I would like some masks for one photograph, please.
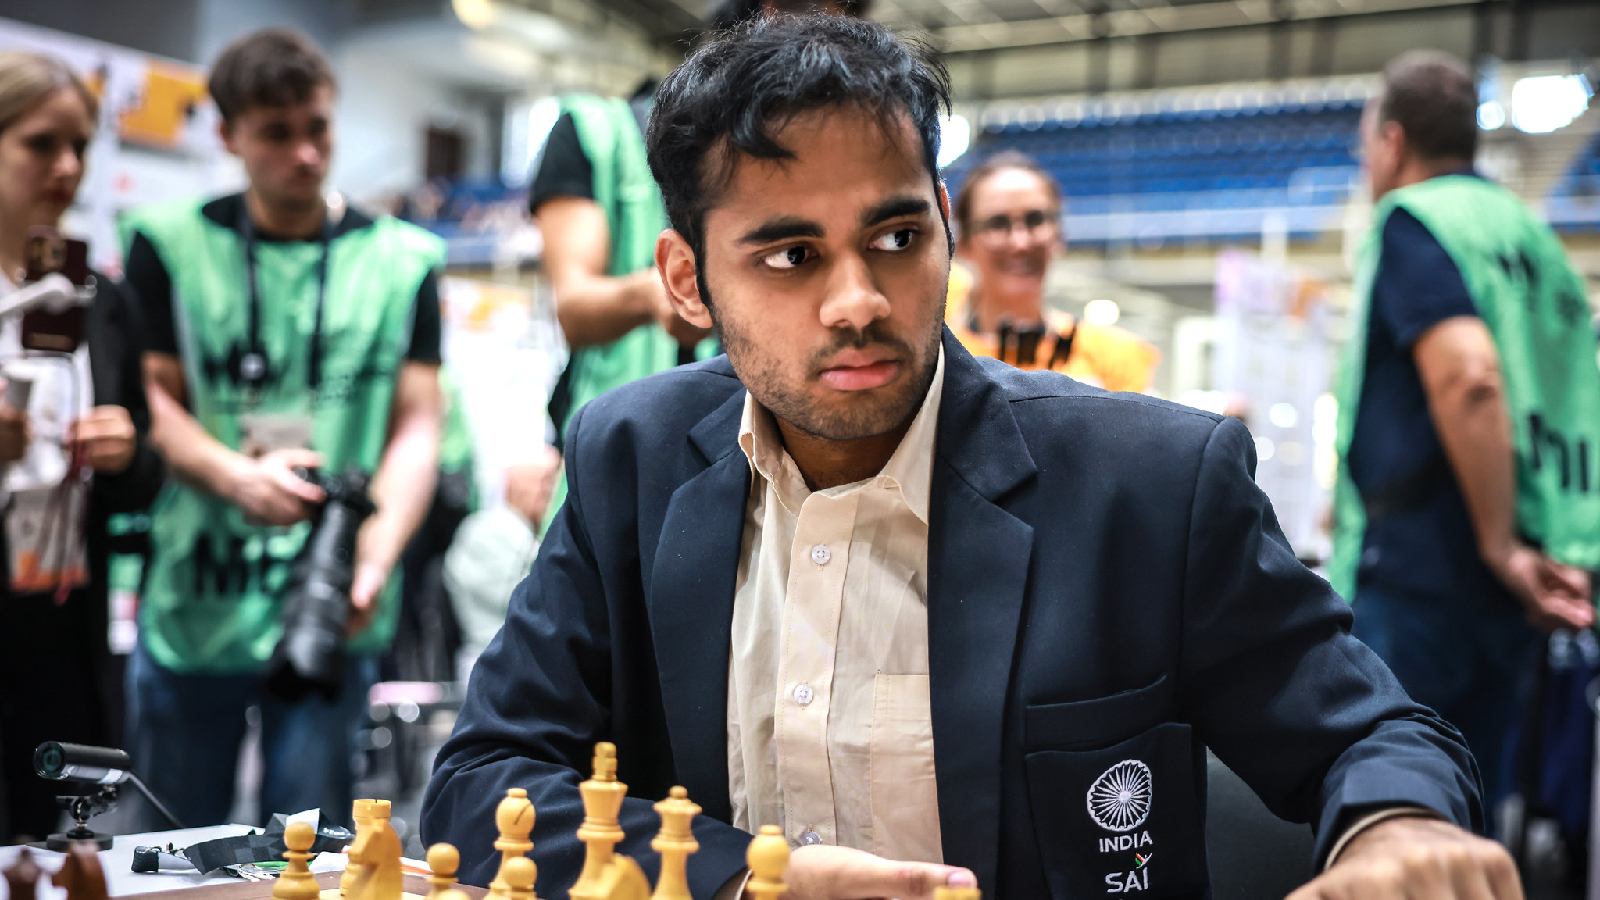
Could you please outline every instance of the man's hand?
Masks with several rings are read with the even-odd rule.
[[[78,453],[83,462],[96,472],[115,475],[125,471],[132,462],[136,448],[136,434],[133,422],[127,409],[116,404],[94,407],[82,418],[72,423],[68,430],[67,441],[69,448]]]
[[[1562,628],[1578,630],[1589,627],[1594,621],[1594,609],[1590,599],[1590,577],[1587,571],[1557,562],[1540,552],[1520,542],[1513,542],[1509,548],[1500,553],[1487,555],[1486,560],[1497,577],[1523,603],[1532,624],[1547,632]]]
[[[932,900],[935,888],[942,886],[976,887],[976,879],[971,871],[959,867],[927,863],[892,861],[861,851],[843,847],[817,845],[799,847],[792,852],[785,880],[788,886],[785,900],[872,900],[876,898],[896,898],[900,900]]]
[[[31,433],[26,412],[0,403],[0,464],[8,464],[18,461],[26,454],[31,438]]]
[[[711,334],[708,330],[697,327],[680,316],[671,304],[670,298],[656,270],[653,267],[642,271],[634,276],[644,280],[643,288],[649,292],[654,318],[661,327],[682,346],[692,346]]]
[[[504,491],[506,503],[534,528],[538,528],[547,509],[561,463],[560,454],[551,446],[545,445],[533,460],[507,466]]]
[[[387,583],[389,572],[388,568],[369,562],[357,562],[351,592],[351,607],[346,630],[347,639],[354,638],[368,627],[376,615],[379,597]]]
[[[1514,863],[1503,846],[1439,820],[1417,817],[1401,817],[1378,822],[1355,836],[1327,871],[1289,896],[1288,900],[1409,900],[1521,900],[1523,893]]]
[[[321,456],[311,450],[290,448],[271,452],[257,459],[244,461],[234,472],[225,496],[253,522],[270,526],[288,526],[307,519],[312,515],[313,507],[325,501],[325,492],[297,475],[293,470],[297,468],[311,469],[321,466]]]

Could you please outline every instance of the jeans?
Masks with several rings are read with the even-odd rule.
[[[154,793],[187,828],[226,823],[233,802],[238,755],[246,732],[246,710],[253,706],[260,708],[263,769],[258,807],[263,821],[275,813],[292,813],[320,807],[332,822],[348,824],[352,801],[352,755],[357,750],[356,735],[366,716],[368,689],[377,677],[374,657],[347,657],[344,684],[339,700],[331,704],[314,694],[291,705],[266,694],[262,674],[179,673],[160,667],[140,644],[130,656],[127,677],[129,749],[136,770]],[[150,819],[147,826],[166,829],[167,823]]]
[[[1506,743],[1521,708],[1523,686],[1540,639],[1521,609],[1496,598],[1446,598],[1365,586],[1355,592],[1353,634],[1372,649],[1389,666],[1412,699],[1434,710],[1461,732],[1481,771],[1486,825],[1492,836],[1495,808],[1513,786]]]

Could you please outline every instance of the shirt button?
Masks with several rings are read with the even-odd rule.
[[[794,689],[793,696],[796,703],[803,707],[808,705],[814,700],[814,690],[812,686],[803,682]]]
[[[811,549],[811,559],[818,565],[826,565],[831,559],[831,550],[824,544],[818,544]]]
[[[805,846],[814,846],[823,843],[822,838],[818,833],[813,830],[806,830],[800,837],[800,843]]]

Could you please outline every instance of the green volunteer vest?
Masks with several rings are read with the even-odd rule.
[[[653,267],[656,239],[669,225],[663,201],[648,166],[645,143],[632,109],[626,100],[573,94],[562,99],[561,110],[571,115],[581,145],[591,165],[594,199],[606,215],[612,249],[606,273],[614,278]],[[565,421],[558,423],[563,433],[573,414],[590,400],[618,386],[677,366],[679,345],[663,328],[653,322],[638,326],[613,342],[573,350],[568,373],[571,400]],[[707,338],[696,345],[696,359],[707,359],[721,351],[716,338]],[[554,513],[566,496],[564,473],[557,481],[549,510]]]
[[[123,234],[143,233],[153,245],[171,276],[175,324],[193,414],[206,431],[231,448],[240,447],[242,414],[310,415],[313,449],[325,456],[324,470],[333,474],[355,464],[373,473],[384,449],[397,374],[411,338],[415,295],[427,272],[443,263],[443,244],[427,232],[389,217],[337,235],[330,244],[322,342],[322,386],[314,403],[308,393],[307,362],[316,298],[321,242],[257,242],[257,277],[261,299],[260,337],[270,370],[280,373],[252,398],[229,375],[228,355],[246,341],[249,302],[243,244],[237,232],[205,218],[197,201],[153,205],[130,214]],[[281,593],[292,562],[310,530],[309,522],[282,529],[248,525],[240,511],[220,498],[172,480],[167,482],[151,508],[152,556],[138,615],[142,639],[157,663],[176,671],[251,671],[267,662],[280,636]],[[398,611],[399,570],[385,589],[374,624],[350,642],[350,653],[382,652],[392,640]]]
[[[1478,177],[1440,176],[1389,193],[1378,206],[1357,264],[1351,337],[1345,348],[1338,391],[1340,471],[1335,500],[1335,544],[1329,567],[1330,580],[1345,598],[1352,597],[1365,527],[1365,512],[1345,464],[1362,391],[1371,293],[1379,262],[1383,225],[1395,208],[1405,208],[1431,232],[1453,260],[1497,346],[1513,428],[1517,495],[1516,522],[1521,535],[1560,562],[1592,568],[1600,564],[1600,375],[1584,285],[1572,268],[1557,237],[1510,192]]]
[[[439,450],[439,468],[441,472],[472,472],[475,467],[475,441],[473,432],[465,412],[462,387],[454,371],[448,365],[441,367],[439,378],[441,391],[445,401],[445,411],[441,431]],[[468,500],[470,512],[479,509],[481,501],[476,479],[471,479],[471,492]]]

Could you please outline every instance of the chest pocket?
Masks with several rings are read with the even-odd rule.
[[[1197,754],[1190,725],[1169,720],[1172,686],[1165,677],[1144,688],[1087,701],[1029,707],[1025,712],[1026,774],[1034,827],[1053,900],[1075,900],[1131,894],[1138,898],[1204,897],[1208,887],[1203,821],[1203,756]]]

